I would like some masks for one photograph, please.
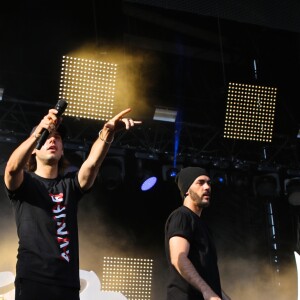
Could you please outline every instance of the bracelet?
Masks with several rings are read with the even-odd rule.
[[[101,136],[102,132],[102,129],[101,129],[98,134],[98,135],[100,139],[101,140],[107,144],[110,145],[114,140],[114,135],[111,140],[111,141],[104,140]]]

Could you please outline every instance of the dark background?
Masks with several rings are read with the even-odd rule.
[[[62,55],[68,55],[117,62],[119,73],[116,112],[129,106],[132,110],[130,116],[143,121],[142,125],[128,133],[120,133],[115,140],[93,190],[80,204],[81,269],[95,270],[101,280],[103,257],[112,255],[155,259],[152,292],[152,300],[164,299],[164,287],[167,277],[163,245],[164,223],[170,211],[182,204],[175,183],[166,179],[166,171],[174,162],[174,140],[177,129],[174,124],[152,120],[155,107],[175,108],[181,113],[181,131],[176,159],[178,166],[197,165],[208,168],[214,180],[219,174],[225,178],[224,185],[214,181],[212,205],[203,214],[215,234],[224,289],[235,299],[295,299],[297,294],[297,277],[293,251],[298,251],[298,206],[290,205],[284,182],[288,179],[300,176],[298,131],[299,127],[299,60],[300,4],[296,1],[110,1],[88,1],[76,3],[69,1],[10,1],[0,12],[1,45],[0,50],[0,87],[4,88],[3,99],[0,103],[0,164],[1,177],[9,154],[28,134],[30,130],[56,102],[58,97]],[[273,139],[271,143],[265,143],[224,139],[223,132],[228,82],[248,83],[278,87]],[[102,125],[102,121],[83,120],[65,117],[64,122],[68,129],[66,153],[73,166],[78,166],[87,154],[90,146]],[[12,213],[5,197],[2,183],[0,194],[0,233],[3,244],[0,263],[0,270],[14,270],[16,247],[16,237]],[[158,176],[158,184],[146,193],[138,190],[139,162]],[[109,163],[116,160],[123,163],[123,182],[114,189],[108,189],[107,179],[111,178]],[[258,178],[270,174],[276,180],[265,187],[258,187]],[[267,208],[272,204],[276,236],[270,235],[270,215]],[[257,79],[253,67],[254,59],[257,64]],[[275,242],[279,250],[272,249]]]

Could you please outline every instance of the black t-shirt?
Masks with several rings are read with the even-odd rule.
[[[217,259],[216,249],[210,232],[208,228],[201,218],[185,206],[181,206],[170,214],[165,225],[165,246],[167,259],[169,266],[170,274],[167,286],[167,300],[199,300],[203,299],[202,294],[192,286],[182,277],[171,263],[169,249],[169,239],[174,236],[180,236],[188,240],[190,244],[190,250],[188,256],[194,266],[199,274],[213,290],[217,294],[221,297],[221,287]]]
[[[16,271],[16,279],[20,278],[24,278],[49,284],[69,287],[80,288],[79,269],[78,233],[77,220],[77,212],[78,202],[84,194],[79,185],[77,173],[70,173],[63,177],[59,177],[55,179],[45,179],[33,173],[24,172],[24,180],[20,187],[15,191],[7,191],[8,196],[12,203],[14,210],[19,240]]]

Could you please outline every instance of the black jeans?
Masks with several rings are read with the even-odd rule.
[[[42,283],[22,278],[15,281],[15,300],[79,300],[79,289],[59,286],[49,285]]]

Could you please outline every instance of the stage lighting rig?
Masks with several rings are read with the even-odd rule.
[[[276,100],[277,88],[271,87],[237,83],[229,83],[224,131],[224,138],[236,139],[263,142],[272,142],[273,129],[274,123]]]
[[[98,61],[67,56],[63,56],[61,70],[59,97],[68,100],[68,106],[64,114],[67,116],[73,116],[78,118],[82,118],[100,120],[109,120],[113,115],[116,87],[117,69],[117,65],[113,63]]]

